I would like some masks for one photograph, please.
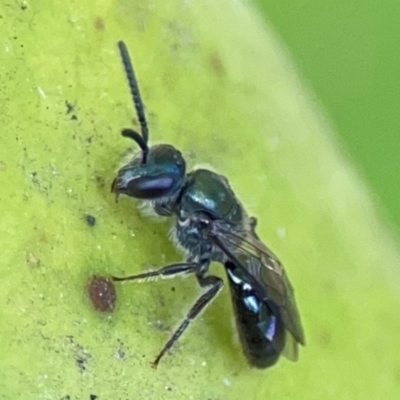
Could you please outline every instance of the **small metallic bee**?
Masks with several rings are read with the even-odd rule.
[[[155,368],[161,359],[203,309],[216,297],[223,287],[223,279],[207,274],[212,261],[223,264],[226,271],[236,318],[237,327],[245,355],[252,366],[266,368],[274,365],[282,354],[294,362],[298,357],[298,344],[305,345],[305,338],[298,309],[295,301],[293,289],[282,265],[276,256],[260,240],[255,231],[256,219],[248,215],[234,193],[225,177],[206,169],[197,169],[187,174],[185,160],[179,150],[168,144],[148,146],[148,129],[142,100],[132,64],[125,43],[120,41],[118,45],[141,129],[141,134],[129,128],[122,130],[122,136],[132,139],[139,145],[141,151],[119,170],[112,184],[112,192],[118,195],[122,194],[149,202],[157,215],[176,217],[173,232],[174,243],[186,253],[186,261],[169,265],[157,270],[126,277],[113,277],[114,281],[142,280],[148,278],[169,278],[179,275],[194,274],[200,286],[205,290],[189,311],[183,322],[172,335],[152,364]]]

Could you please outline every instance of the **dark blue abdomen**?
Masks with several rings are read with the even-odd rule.
[[[245,275],[241,273],[240,267],[236,267],[234,263],[229,261],[225,263],[231,294],[232,301],[235,311],[237,327],[242,345],[246,356],[250,364],[259,368],[266,368],[275,364],[278,360],[285,346],[285,328],[282,320],[279,315],[274,314],[266,302],[259,296],[251,285],[247,280]]]

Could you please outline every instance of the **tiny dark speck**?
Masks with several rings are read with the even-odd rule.
[[[111,278],[103,277],[94,275],[90,279],[87,285],[87,291],[92,304],[97,311],[104,312],[112,312],[114,309],[116,301],[116,294],[115,287]]]
[[[90,394],[90,400],[94,400],[98,399],[98,396],[96,395]]]
[[[91,227],[95,226],[96,222],[96,218],[93,216],[89,214],[86,214],[85,217],[85,219],[88,225]]]
[[[73,113],[75,107],[73,103],[71,103],[66,100],[65,102],[66,110],[66,114],[70,114]]]

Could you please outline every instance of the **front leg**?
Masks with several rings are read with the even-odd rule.
[[[112,280],[117,282],[126,281],[137,280],[142,281],[149,280],[149,281],[153,280],[171,278],[178,276],[196,272],[200,265],[199,263],[193,262],[183,262],[171,264],[157,270],[150,271],[134,275],[123,277],[112,277]]]

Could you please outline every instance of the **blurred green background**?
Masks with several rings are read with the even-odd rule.
[[[1,280],[0,301],[0,399],[135,399],[212,400],[258,399],[356,400],[400,398],[400,349],[396,335],[400,330],[398,285],[400,260],[396,246],[380,223],[364,189],[330,137],[330,132],[314,108],[268,24],[247,5],[255,2],[224,0],[187,1],[137,0],[60,2],[56,0],[42,0],[34,2],[0,2],[0,124],[3,128],[0,143],[0,276]],[[232,307],[226,289],[155,372],[149,365],[174,327],[194,301],[198,288],[193,280],[118,287],[118,306],[112,316],[102,316],[92,310],[86,295],[86,284],[91,274],[127,274],[176,261],[178,256],[167,237],[167,226],[142,217],[130,199],[122,198],[118,205],[108,189],[128,145],[117,133],[132,120],[132,107],[115,44],[122,37],[134,55],[153,139],[173,143],[186,154],[189,164],[208,163],[228,177],[235,191],[260,222],[258,232],[284,261],[294,285],[307,336],[307,345],[298,364],[282,361],[269,371],[254,371],[247,366],[232,326]],[[395,78],[384,69],[393,65],[385,43],[398,44],[394,35],[397,21],[392,9],[377,18],[364,2],[350,10],[352,3],[329,5],[280,2],[275,5],[258,3],[281,35],[301,74],[315,91],[315,102],[322,102],[349,153],[393,219],[395,185],[381,178],[394,179],[395,146],[389,137],[397,115],[387,112],[390,90],[381,89]],[[88,227],[83,216],[89,213],[97,218],[96,227]]]
[[[330,1],[306,0],[288,1],[255,0],[265,18],[269,20],[281,36],[291,55],[298,71],[309,84],[324,107],[341,141],[344,152],[348,153],[361,174],[367,182],[377,202],[381,207],[381,212],[399,233],[400,229],[400,216],[399,187],[400,165],[399,159],[400,149],[400,115],[399,111],[400,99],[400,54],[399,50],[400,38],[400,0],[369,1],[361,0],[340,0]]]

